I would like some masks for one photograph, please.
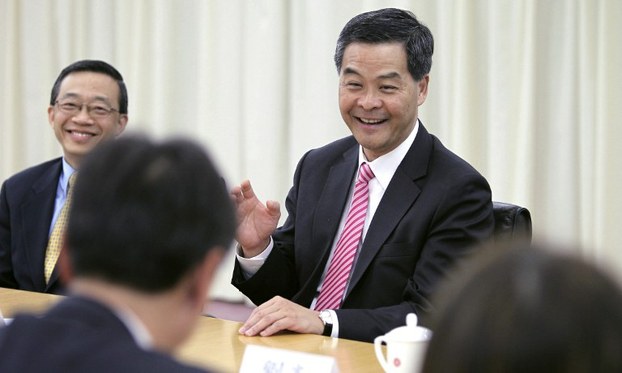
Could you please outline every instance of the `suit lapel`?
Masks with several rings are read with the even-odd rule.
[[[329,251],[338,228],[342,213],[346,203],[354,175],[356,171],[358,155],[358,144],[344,153],[342,161],[340,163],[333,165],[330,169],[327,180],[317,205],[317,212],[314,217],[313,222],[314,231],[312,235],[315,247],[325,247],[324,255]]]
[[[46,248],[49,234],[50,224],[53,212],[56,193],[62,163],[59,158],[58,162],[53,164],[32,186],[30,195],[21,206],[22,214],[23,240],[26,244],[24,248],[31,276],[37,288],[46,288],[43,269]],[[55,281],[50,280],[50,286]]]
[[[380,249],[402,218],[415,202],[421,190],[415,181],[426,176],[432,148],[432,138],[421,123],[418,132],[414,141],[406,155],[398,167],[378,206],[367,233],[349,283],[348,294],[358,283]]]
[[[314,247],[323,247],[322,259],[318,267],[321,274],[326,264],[332,244],[336,234],[349,193],[353,178],[356,171],[358,160],[358,144],[345,151],[341,162],[334,165],[330,168],[329,175],[326,182],[317,204],[317,209],[314,218],[314,231],[312,235]]]

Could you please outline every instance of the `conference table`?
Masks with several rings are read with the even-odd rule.
[[[383,372],[375,356],[373,344],[345,339],[327,337],[315,335],[288,333],[267,337],[248,337],[237,334],[242,323],[205,316],[200,318],[194,331],[185,343],[177,350],[176,357],[180,360],[214,370],[224,372],[238,372],[242,363],[246,347],[254,345],[271,348],[270,353],[277,353],[282,350],[294,351],[332,357],[335,359],[340,372]],[[40,313],[62,298],[61,296],[10,289],[0,288],[0,310],[5,318],[10,318],[19,312],[29,312]]]

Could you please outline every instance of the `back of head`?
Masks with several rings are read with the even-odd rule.
[[[58,97],[63,80],[70,74],[80,72],[90,72],[104,74],[116,81],[119,89],[119,113],[124,114],[128,114],[128,95],[126,85],[120,72],[111,65],[106,62],[98,60],[79,60],[69,65],[63,69],[57,78],[52,88],[50,98],[50,105],[55,105],[56,101]]]
[[[622,292],[616,283],[599,269],[575,257],[565,256],[541,249],[523,247],[498,254],[484,260],[452,280],[452,285],[446,287],[439,318],[433,323],[434,335],[429,345],[424,371],[433,372],[622,372]]]
[[[430,31],[426,26],[419,22],[412,12],[394,8],[385,8],[360,14],[351,19],[343,28],[338,39],[334,59],[338,72],[340,74],[344,52],[347,46],[356,42],[373,44],[382,43],[402,43],[406,49],[408,69],[414,80],[419,81],[430,72],[434,46],[433,37]]]
[[[200,263],[209,250],[228,248],[233,237],[235,222],[233,207],[222,178],[203,149],[193,142],[179,139],[156,143],[141,137],[125,137],[104,143],[87,156],[77,178],[67,230],[67,247],[74,275],[96,279],[142,291],[154,293],[172,288],[182,277]]]

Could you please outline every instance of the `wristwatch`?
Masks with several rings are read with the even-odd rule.
[[[324,324],[324,328],[322,334],[324,336],[331,336],[333,327],[333,323],[332,316],[331,312],[327,311],[328,310],[324,310],[319,313],[319,317],[323,323]]]

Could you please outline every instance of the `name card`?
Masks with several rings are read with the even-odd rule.
[[[239,373],[255,373],[259,372],[268,373],[313,373],[317,372],[324,373],[338,373],[338,367],[334,357],[269,347],[254,345],[248,345],[245,350]]]

